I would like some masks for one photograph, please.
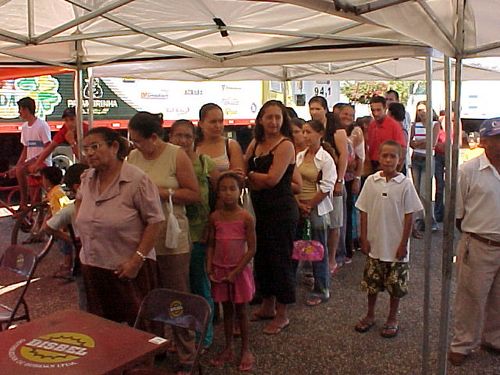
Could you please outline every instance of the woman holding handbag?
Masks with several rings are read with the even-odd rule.
[[[307,149],[297,154],[296,161],[297,168],[302,178],[302,190],[296,197],[301,215],[301,223],[306,223],[309,219],[311,226],[311,240],[320,242],[323,246],[324,252],[322,260],[313,262],[314,287],[312,293],[306,300],[306,306],[316,306],[328,300],[330,296],[329,287],[329,262],[327,242],[327,236],[329,213],[333,208],[331,198],[337,176],[335,163],[330,153],[332,149],[331,145],[323,141],[325,127],[321,122],[314,120],[304,123],[303,132]],[[299,224],[299,229],[303,226]]]

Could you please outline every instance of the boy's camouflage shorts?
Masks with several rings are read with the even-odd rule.
[[[375,294],[384,291],[386,288],[388,292],[392,297],[399,298],[405,296],[408,292],[409,267],[408,263],[396,262],[386,262],[375,259],[368,256],[365,265],[363,279],[361,283],[361,288],[369,294]]]

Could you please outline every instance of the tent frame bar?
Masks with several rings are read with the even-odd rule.
[[[159,34],[148,31],[141,27],[135,25],[118,17],[112,15],[106,14],[101,15],[101,16],[124,27],[128,28],[138,33],[142,34],[151,38],[159,40],[166,43],[188,51],[192,52],[201,57],[205,59],[216,61],[223,61],[220,57],[197,48],[191,46],[184,43],[178,42],[176,40],[163,36]],[[86,5],[76,0],[64,0],[74,5],[88,11],[93,11],[93,8]]]
[[[420,189],[420,198],[423,202],[425,215],[424,220],[425,225],[424,240],[424,291],[423,314],[423,331],[422,354],[422,374],[425,375],[429,374],[430,347],[430,303],[431,281],[431,270],[432,228],[433,210],[432,199],[432,182],[434,175],[434,164],[433,151],[434,145],[433,128],[434,122],[432,114],[433,113],[432,104],[432,57],[427,55],[425,64],[426,68],[426,121],[425,125],[426,131],[426,148],[424,182],[424,192]]]
[[[59,34],[67,30],[94,19],[101,16],[106,13],[123,6],[126,5],[135,0],[117,0],[101,8],[93,10],[86,14],[63,24],[44,33],[36,37],[32,43],[37,44],[51,37]]]
[[[457,47],[454,41],[452,36],[445,27],[437,18],[434,12],[430,7],[426,1],[422,0],[416,0],[417,2],[423,10],[433,23],[439,30],[446,39],[446,40],[449,44],[450,48],[456,51]]]

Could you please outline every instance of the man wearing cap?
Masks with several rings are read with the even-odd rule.
[[[62,114],[62,118],[64,121],[64,125],[56,134],[53,138],[52,142],[46,146],[37,159],[37,160],[29,170],[33,173],[44,167],[44,161],[56,148],[56,147],[65,142],[70,145],[75,156],[79,159],[79,151],[76,140],[76,114],[75,107],[67,107]],[[84,129],[84,133],[86,133],[88,127],[86,123],[83,124]]]
[[[461,365],[470,353],[480,344],[486,350],[500,355],[500,118],[485,120],[480,128],[480,141],[485,153],[460,165],[456,206],[457,226],[462,233],[458,248],[457,289],[454,312],[454,335],[448,356],[451,363],[457,366]]]

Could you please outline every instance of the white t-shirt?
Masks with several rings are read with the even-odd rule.
[[[45,144],[51,141],[51,135],[49,125],[43,120],[37,118],[33,124],[30,127],[27,122],[23,123],[21,131],[21,142],[27,149],[27,156],[25,161],[29,161],[39,155],[43,150]],[[51,156],[49,156],[45,162],[47,165],[51,165]]]
[[[46,223],[48,227],[54,230],[60,230],[64,229],[69,225],[74,223],[75,216],[76,212],[76,208],[74,202],[73,202],[68,205],[64,207],[53,215]]]
[[[411,180],[400,173],[388,182],[381,175],[380,171],[369,176],[366,181],[356,203],[356,207],[360,210],[367,213],[368,218],[367,227],[367,238],[371,246],[369,256],[375,259],[388,262],[409,262],[409,247],[406,256],[403,260],[396,259],[396,253],[402,237],[404,224],[404,218],[405,214],[417,212],[423,209],[422,205]]]

